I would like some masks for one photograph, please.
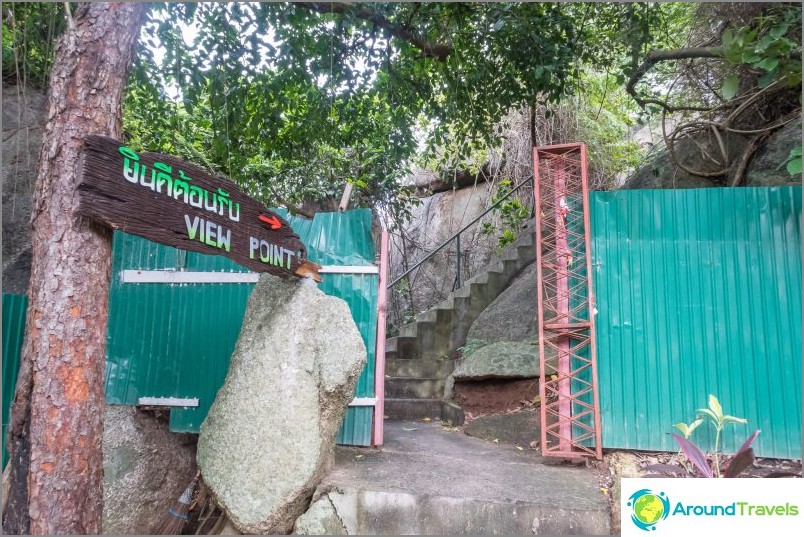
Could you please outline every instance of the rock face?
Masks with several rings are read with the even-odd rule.
[[[135,534],[150,534],[161,517],[189,484],[196,472],[195,456],[196,446],[195,435],[170,433],[167,420],[133,407],[121,406],[106,406],[103,442],[104,474],[104,495],[103,530],[106,535]]]
[[[412,265],[440,245],[485,210],[490,205],[494,191],[488,183],[481,183],[475,186],[443,192],[424,198],[419,206],[412,208],[412,218],[405,227],[406,245],[403,249],[399,235],[393,237],[390,254],[392,279],[406,271],[401,261],[407,259]],[[417,312],[423,311],[441,300],[451,291],[454,282],[457,252],[454,241],[412,273],[411,280],[414,306]],[[496,250],[498,240],[495,234],[482,234],[480,225],[475,225],[461,235],[461,252],[464,271],[473,274],[480,268],[489,264]],[[490,222],[496,223],[494,214],[489,214]],[[392,314],[393,308],[388,309]]]
[[[41,92],[16,86],[3,88],[2,117],[2,195],[3,203],[2,222],[3,293],[26,294],[30,275],[31,251],[31,226],[30,221],[35,170],[42,144],[45,98]]]
[[[792,148],[801,145],[802,135],[802,124],[800,118],[773,132],[762,144],[752,158],[746,170],[744,186],[766,186],[801,185],[802,175],[790,176],[786,170],[785,164]],[[649,163],[639,169],[625,182],[623,189],[648,189],[699,188],[725,186],[731,183],[731,177],[719,177],[711,178],[694,176],[679,168],[673,163],[667,150],[663,149]],[[719,167],[702,157],[700,150],[695,144],[702,144],[711,155],[719,155],[720,151],[710,135],[697,137],[695,143],[684,138],[676,145],[676,153],[683,164],[692,169],[713,172]],[[731,161],[737,160],[746,145],[748,139],[738,134],[731,133],[724,139]]]
[[[522,378],[531,378],[539,376],[539,345],[532,342],[498,342],[480,348],[471,354],[454,370],[452,375],[456,381],[469,380],[481,380],[493,378],[509,379]]]
[[[228,375],[200,431],[197,460],[204,479],[236,527],[245,533],[281,534],[290,532],[296,519],[306,510],[315,488],[326,471],[336,435],[366,359],[365,345],[344,300],[326,295],[315,287],[263,275],[250,296],[242,329],[233,354]]]
[[[786,163],[791,149],[802,144],[802,125],[800,117],[799,120],[791,122],[773,133],[767,140],[761,149],[756,153],[747,170],[746,185],[752,186],[801,185],[802,179],[802,174],[790,176],[786,169]]]
[[[537,291],[536,264],[533,263],[522,271],[512,284],[495,299],[480,315],[470,328],[467,338],[485,341],[491,343],[505,341],[522,341],[538,334],[537,323]]]

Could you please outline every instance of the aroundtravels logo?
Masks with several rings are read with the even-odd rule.
[[[639,528],[645,531],[656,530],[656,523],[667,518],[670,511],[670,500],[664,492],[655,493],[649,489],[641,489],[631,495],[627,504],[632,509],[631,518],[632,522]]]

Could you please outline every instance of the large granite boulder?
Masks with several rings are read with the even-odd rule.
[[[483,212],[491,203],[496,190],[488,183],[480,183],[475,186],[442,192],[422,199],[420,204],[411,209],[411,218],[405,225],[404,232],[405,242],[399,235],[392,235],[390,258],[391,262],[390,270],[392,279],[401,274],[417,260],[424,257]],[[454,241],[447,246],[410,274],[411,298],[416,312],[424,311],[442,300],[452,291],[456,266],[456,247]],[[498,240],[495,234],[484,233],[481,225],[471,227],[461,235],[462,268],[465,274],[473,274],[490,263],[496,254]],[[500,218],[493,211],[484,219],[498,227]],[[392,322],[404,324],[404,319],[394,319],[395,308],[389,308]],[[391,300],[401,300],[400,295],[393,295]]]
[[[522,342],[499,342],[486,345],[475,350],[465,357],[446,380],[444,399],[449,400],[453,398],[455,382],[472,382],[493,379],[504,379],[509,380],[535,378],[541,375],[539,364],[539,348],[537,338],[534,337]],[[553,351],[549,351],[548,360],[553,361],[556,355]],[[547,373],[551,374],[556,371],[552,367]]]
[[[524,342],[498,342],[481,347],[464,359],[453,371],[452,376],[459,381],[475,381],[495,378],[500,379],[534,378],[540,376],[539,365],[539,347],[536,341],[529,340]]]
[[[479,316],[472,325],[468,333],[467,340],[480,340],[491,343],[506,341],[523,341],[538,334],[537,322],[538,310],[536,266],[535,262],[523,270],[510,286],[497,297]]]
[[[235,526],[245,533],[281,534],[290,532],[296,519],[307,510],[312,495],[328,467],[336,434],[353,395],[357,379],[366,361],[366,347],[344,300],[326,295],[314,286],[263,275],[250,297],[240,335],[232,357],[227,377],[200,431],[197,460],[204,479]]]
[[[771,134],[754,156],[746,171],[746,186],[755,186],[802,185],[802,175],[798,174],[791,176],[785,166],[792,148],[802,146],[802,124],[800,116],[799,119],[788,124]]]
[[[153,533],[156,524],[187,487],[196,473],[195,453],[196,449],[196,435],[169,432],[168,418],[128,406],[107,406],[104,421],[103,448],[104,470],[104,489],[103,532],[108,535],[135,534],[143,535]]]
[[[802,124],[800,118],[773,132],[757,149],[747,167],[743,186],[769,186],[800,185],[802,178],[801,174],[790,176],[785,167],[791,149],[802,144]],[[732,170],[727,177],[703,177],[692,175],[675,165],[666,148],[657,152],[655,156],[631,175],[625,182],[622,189],[672,189],[717,187],[731,185],[736,166],[732,166]],[[677,143],[675,150],[678,159],[690,169],[712,173],[721,167],[702,155],[702,149],[710,155],[720,155],[719,144],[712,134],[708,133],[696,135],[694,140],[684,138]],[[736,162],[740,157],[747,144],[748,138],[736,133],[729,133],[722,139],[728,152],[730,162]]]

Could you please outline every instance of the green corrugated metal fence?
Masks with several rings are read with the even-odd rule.
[[[123,283],[122,271],[126,269],[149,270],[172,269],[209,272],[249,272],[224,257],[184,252],[116,231],[113,246],[113,268],[107,354],[106,399],[111,404],[136,405],[140,397],[199,398],[198,408],[178,408],[171,411],[170,426],[173,431],[197,432],[226,376],[230,356],[240,330],[247,300],[254,284],[141,284]],[[317,214],[312,221],[283,214],[308,248],[308,258],[322,265],[366,266],[374,263],[374,249],[371,237],[371,212],[367,209],[339,213]],[[348,303],[369,352],[367,364],[358,381],[355,397],[369,398],[374,396],[374,356],[376,325],[378,274],[326,274],[320,287],[325,293],[340,297]],[[350,407],[338,436],[339,444],[370,445],[373,407]]]
[[[23,295],[2,294],[2,384],[3,388],[2,397],[2,466],[5,467],[7,461],[6,446],[6,438],[10,409],[13,400],[20,361],[20,354],[24,336],[27,305],[27,297]]]
[[[801,187],[621,191],[591,193],[593,273],[597,311],[596,319],[603,447],[676,451],[670,435],[674,423],[693,420],[696,408],[705,407],[709,392],[719,397],[727,413],[749,419],[749,425],[727,426],[722,449],[733,452],[756,427],[763,430],[754,446],[758,456],[800,458],[802,450],[802,287],[801,238],[802,192]],[[692,438],[710,449],[714,446],[710,427],[701,427]]]

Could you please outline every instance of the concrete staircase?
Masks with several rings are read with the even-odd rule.
[[[419,420],[426,417],[462,424],[463,416],[459,406],[443,401],[445,381],[455,367],[454,352],[464,345],[470,328],[480,314],[513,280],[524,268],[535,261],[534,229],[532,224],[522,230],[516,241],[505,248],[495,263],[482,269],[461,288],[453,292],[442,302],[417,316],[416,321],[400,328],[398,336],[386,339],[385,416],[391,420]]]

